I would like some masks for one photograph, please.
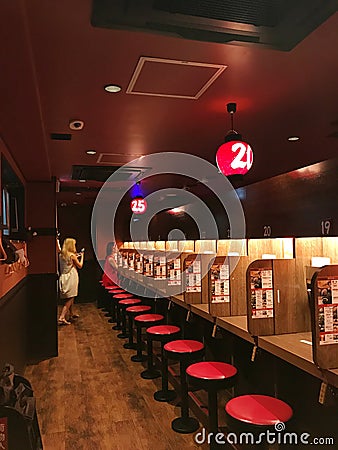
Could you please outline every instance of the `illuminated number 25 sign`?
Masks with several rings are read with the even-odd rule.
[[[130,206],[133,213],[138,214],[142,214],[146,211],[147,207],[147,203],[145,199],[141,198],[136,198],[131,201]]]
[[[247,173],[252,166],[253,160],[253,153],[251,148],[246,142],[240,141],[231,141],[225,143],[219,147],[216,155],[216,159],[217,165],[219,169],[225,176],[229,176],[237,174],[243,175]]]

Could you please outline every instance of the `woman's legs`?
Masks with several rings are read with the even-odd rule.
[[[69,311],[73,303],[74,299],[74,297],[66,299],[65,303],[63,307],[59,318],[59,322],[69,324],[71,323],[66,320],[66,315]]]

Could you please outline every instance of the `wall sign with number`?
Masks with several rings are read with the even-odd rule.
[[[253,162],[253,152],[249,144],[245,142],[241,141],[231,141],[225,143],[219,147],[216,155],[216,159],[217,165],[222,174],[226,176],[236,175],[243,175],[247,173],[252,166]]]
[[[133,213],[138,214],[144,214],[147,208],[147,203],[145,199],[140,197],[136,198],[135,198],[131,201],[130,206]]]

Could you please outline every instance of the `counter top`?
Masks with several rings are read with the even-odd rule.
[[[248,333],[247,326],[247,316],[232,316],[230,317],[216,317],[216,325],[217,325],[226,330],[252,343],[254,343],[252,336]]]
[[[213,323],[215,322],[215,318],[209,314],[209,305],[207,304],[190,304],[190,308],[192,313],[194,313],[207,320]]]

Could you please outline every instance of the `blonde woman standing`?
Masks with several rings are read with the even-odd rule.
[[[78,269],[83,268],[84,249],[78,254],[76,250],[76,240],[72,238],[65,238],[61,251],[59,255],[60,269],[59,285],[60,293],[60,298],[65,300],[59,319],[59,323],[69,325],[70,323],[66,318],[67,314],[71,312],[75,297],[78,295],[78,283],[79,285]]]

